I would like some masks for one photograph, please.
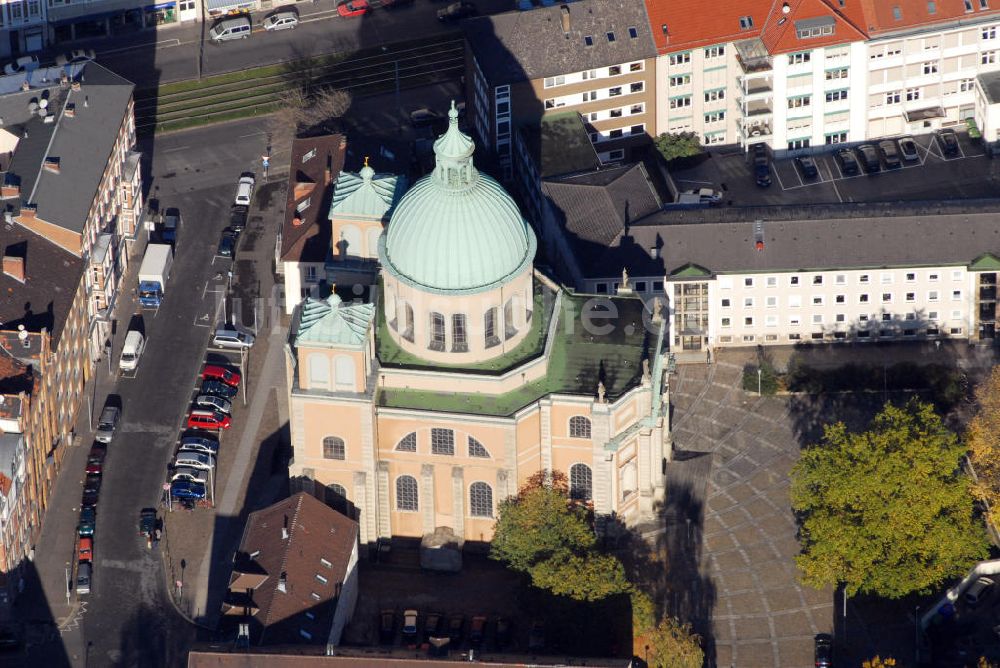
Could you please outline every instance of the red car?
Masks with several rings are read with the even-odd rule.
[[[102,463],[99,461],[91,461],[89,459],[86,468],[86,473],[89,475],[102,475]]]
[[[93,562],[93,539],[90,537],[81,537],[79,541],[78,556],[78,562]]]
[[[241,374],[224,366],[214,365],[206,365],[203,370],[201,376],[203,380],[218,380],[232,387],[238,387],[241,380]]]
[[[337,5],[337,13],[342,17],[357,17],[362,16],[371,10],[367,0],[348,0]]]
[[[189,428],[218,430],[223,429],[229,429],[231,425],[231,418],[220,411],[201,409],[193,409],[189,414],[187,424],[188,429]]]

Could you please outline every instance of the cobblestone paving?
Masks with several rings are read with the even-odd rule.
[[[675,450],[692,462],[697,453],[712,453],[700,458],[711,464],[701,467],[704,489],[701,512],[700,545],[694,545],[702,590],[710,592],[702,605],[691,608],[707,636],[712,666],[748,668],[792,668],[813,666],[813,638],[816,633],[832,631],[834,590],[818,591],[799,584],[794,558],[798,550],[796,527],[788,499],[789,473],[801,446],[786,399],[760,398],[741,390],[741,359],[724,358],[711,365],[681,365],[671,380]],[[689,462],[681,461],[673,467],[682,468]]]

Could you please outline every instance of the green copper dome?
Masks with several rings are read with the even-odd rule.
[[[515,203],[499,183],[476,170],[473,163],[474,142],[458,129],[458,113],[453,103],[449,115],[449,129],[435,143],[436,164],[434,172],[417,182],[400,200],[380,241],[379,256],[382,267],[402,281],[432,292],[476,292],[490,289],[505,282],[531,265],[537,244],[534,234],[521,215]]]

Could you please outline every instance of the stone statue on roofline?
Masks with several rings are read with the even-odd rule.
[[[622,289],[626,290],[630,289],[629,280],[629,276],[627,270],[627,268],[623,268],[622,275]]]
[[[602,404],[606,403],[606,389],[604,383],[601,381],[599,381],[597,389],[598,403]]]

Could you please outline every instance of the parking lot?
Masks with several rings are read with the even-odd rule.
[[[766,188],[758,187],[754,181],[752,167],[743,153],[716,154],[691,169],[673,170],[671,174],[680,190],[707,186],[722,191],[724,205],[744,206],[858,202],[897,200],[928,200],[996,197],[1000,189],[1000,162],[986,156],[982,145],[972,142],[963,131],[957,134],[959,145],[958,154],[953,157],[945,155],[939,140],[934,134],[914,135],[918,156],[916,161],[904,161],[901,168],[887,169],[883,160],[879,173],[850,175],[842,171],[835,154],[843,145],[832,145],[811,155],[816,164],[818,175],[812,179],[807,179],[791,157],[773,159],[771,163],[772,185]]]

